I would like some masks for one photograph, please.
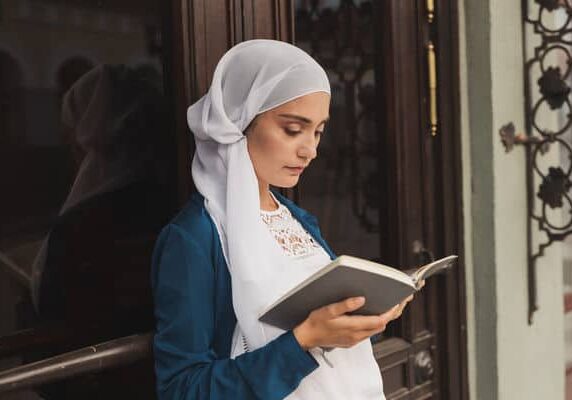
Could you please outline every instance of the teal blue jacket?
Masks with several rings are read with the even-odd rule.
[[[318,367],[316,360],[307,352],[302,349],[290,330],[261,348],[230,359],[231,342],[236,320],[232,304],[231,281],[215,226],[204,206],[204,198],[196,192],[185,207],[162,231],[155,246],[152,265],[152,280],[156,326],[154,341],[155,366],[158,398],[162,400],[239,399],[282,399],[296,389],[302,379]],[[316,218],[278,193],[273,192],[279,200],[326,251],[333,260],[335,255],[321,236]]]

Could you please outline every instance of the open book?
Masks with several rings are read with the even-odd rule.
[[[294,328],[306,318],[310,312],[323,306],[343,300],[350,297],[364,296],[366,300],[365,305],[354,314],[367,315],[380,314],[387,311],[413,293],[420,289],[421,281],[454,265],[458,257],[454,255],[443,258],[417,268],[408,274],[395,268],[363,259],[342,255],[325,266],[293,288],[268,307],[259,317],[260,321],[286,330]]]

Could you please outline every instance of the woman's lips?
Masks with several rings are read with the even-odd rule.
[[[288,166],[284,168],[286,168],[290,171],[295,173],[297,174],[301,174],[303,172],[304,168],[302,167],[288,167]]]

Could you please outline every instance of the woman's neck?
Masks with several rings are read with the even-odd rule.
[[[269,185],[265,184],[259,182],[259,186],[260,206],[261,210],[266,211],[273,211],[277,209],[278,205],[274,199],[270,192]]]

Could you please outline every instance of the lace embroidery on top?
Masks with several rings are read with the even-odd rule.
[[[261,217],[270,230],[272,234],[289,257],[302,257],[311,255],[320,249],[320,246],[314,239],[292,215],[288,209],[283,205],[273,196],[279,206],[275,211],[268,211],[260,210]]]

